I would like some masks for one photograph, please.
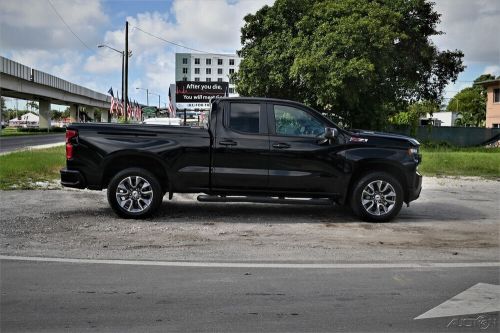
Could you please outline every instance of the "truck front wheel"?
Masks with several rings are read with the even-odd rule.
[[[129,168],[120,172],[113,177],[109,183],[107,191],[108,202],[115,213],[121,217],[138,219],[150,216],[158,209],[162,202],[163,194],[160,184],[155,176],[147,170],[139,168]]]
[[[399,181],[394,177],[384,172],[372,172],[360,178],[355,184],[350,202],[354,214],[364,220],[375,222],[387,222],[394,218],[399,212],[403,203],[403,190]]]

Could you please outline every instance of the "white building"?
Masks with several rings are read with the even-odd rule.
[[[176,53],[175,64],[175,81],[182,81],[219,82],[229,82],[229,97],[235,97],[240,96],[236,93],[234,82],[230,79],[230,75],[238,71],[241,60],[236,54],[221,54],[199,53]]]
[[[432,122],[433,126],[447,126],[449,127],[456,126],[455,121],[460,118],[461,118],[461,115],[457,112],[452,112],[446,111],[448,112],[437,112],[433,113],[433,115],[428,114],[424,117],[420,119],[421,125],[426,125],[430,122]]]

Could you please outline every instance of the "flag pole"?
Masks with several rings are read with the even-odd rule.
[[[129,25],[128,21],[126,21],[125,34],[125,65],[124,92],[124,97],[123,95],[124,101],[125,122],[127,122],[127,118],[128,90],[128,57],[129,53],[128,46],[128,25]]]

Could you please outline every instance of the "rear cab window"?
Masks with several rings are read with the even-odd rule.
[[[249,102],[230,102],[229,113],[226,124],[228,128],[233,131],[244,134],[267,134],[267,124],[265,114],[265,108],[262,103],[257,102],[253,103]]]

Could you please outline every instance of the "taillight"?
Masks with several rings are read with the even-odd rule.
[[[71,142],[71,139],[76,137],[78,136],[78,132],[75,130],[67,129],[66,134],[66,159],[70,160],[73,156],[73,146]]]

